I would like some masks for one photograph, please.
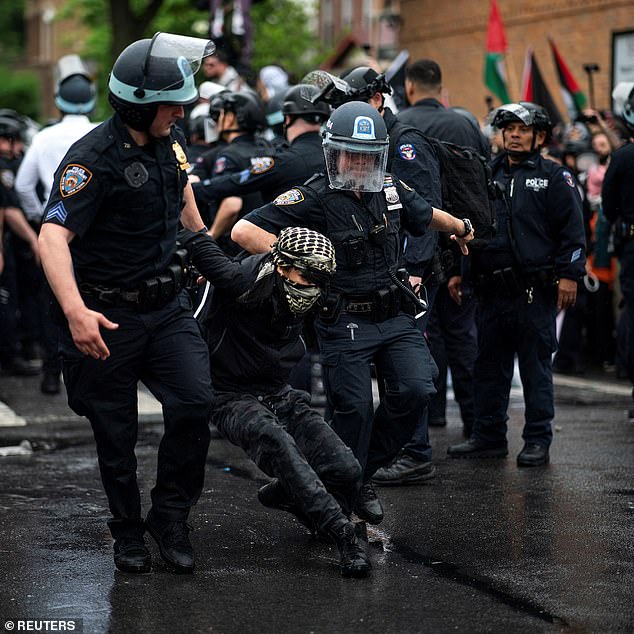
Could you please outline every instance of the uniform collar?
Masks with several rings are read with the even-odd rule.
[[[416,107],[423,107],[433,109],[440,109],[444,110],[445,106],[441,102],[434,98],[429,97],[418,100],[414,105]]]
[[[111,124],[108,136],[112,138],[122,159],[140,156],[148,156],[148,154],[134,141],[125,125],[116,112],[110,120]],[[153,140],[156,149],[167,147],[172,141],[171,136]]]

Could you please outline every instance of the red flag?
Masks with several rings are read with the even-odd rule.
[[[490,12],[487,35],[487,53],[505,53],[507,49],[507,43],[503,25],[496,0],[492,0],[490,8]]]
[[[492,0],[491,4],[487,35],[486,53],[485,60],[484,79],[485,85],[504,103],[511,102],[508,92],[503,64],[503,56],[507,48],[507,44],[504,29],[496,0]]]

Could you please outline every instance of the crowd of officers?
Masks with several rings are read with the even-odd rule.
[[[472,249],[473,222],[443,212],[440,165],[429,137],[470,148],[490,159],[491,145],[474,116],[441,104],[442,74],[436,62],[421,59],[407,67],[405,89],[409,107],[397,114],[384,74],[364,65],[336,77],[316,71],[294,86],[275,84],[260,93],[239,81],[210,41],[162,33],[128,46],[117,59],[109,79],[108,98],[115,114],[96,128],[87,122],[93,90],[86,74],[77,67],[62,75],[57,89],[63,121],[49,128],[66,140],[54,167],[43,168],[38,190],[18,167],[22,134],[18,117],[0,115],[4,243],[11,252],[3,261],[2,285],[12,302],[0,312],[13,326],[2,345],[3,363],[19,373],[26,348],[16,349],[18,301],[22,328],[46,306],[46,358],[44,392],[57,393],[61,368],[71,409],[89,419],[94,433],[101,476],[108,501],[116,567],[127,572],[149,572],[153,563],[143,535],[149,531],[169,568],[187,574],[195,567],[187,519],[202,490],[211,423],[231,442],[241,447],[272,480],[257,492],[263,505],[290,512],[316,536],[337,544],[343,576],[366,576],[371,569],[364,523],[380,524],[384,511],[374,486],[423,482],[435,476],[428,427],[445,424],[446,367],[450,367],[463,424],[464,442],[448,447],[451,458],[505,458],[510,386],[517,356],[525,403],[524,447],[517,457],[518,467],[539,467],[548,464],[554,414],[552,357],[557,348],[556,315],[574,309],[579,284],[586,274],[586,230],[577,170],[543,154],[554,132],[545,108],[528,102],[505,104],[491,113],[490,124],[501,135],[500,150],[490,163],[495,191],[495,238]],[[137,385],[141,380],[163,405],[165,432],[159,447],[157,477],[145,516],[136,479]],[[326,398],[325,417],[311,406],[311,356],[319,352]],[[32,140],[22,165],[36,165],[46,128]],[[615,194],[607,218],[621,222],[626,195]],[[38,296],[28,299],[21,276],[28,270],[37,278]],[[201,65],[209,80],[198,88],[193,77]],[[8,174],[23,181],[21,204]],[[373,400],[373,376],[379,386],[379,404]],[[26,218],[28,191],[35,210]]]

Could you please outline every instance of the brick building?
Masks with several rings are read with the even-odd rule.
[[[511,99],[519,98],[526,48],[532,46],[545,81],[564,114],[565,110],[547,38],[551,36],[582,90],[588,95],[588,77],[583,68],[583,64],[596,63],[600,70],[592,75],[596,108],[609,108],[611,104],[613,34],[634,30],[634,2],[630,0],[504,0],[498,0],[498,6],[505,28],[509,49],[506,55],[506,68]],[[426,57],[434,59],[441,65],[446,96],[449,104],[467,107],[480,117],[486,113],[485,96],[490,94],[483,81],[484,56],[490,0],[451,0],[442,4],[436,0],[400,0],[400,46],[409,51],[411,60]],[[634,73],[634,41],[630,45]]]

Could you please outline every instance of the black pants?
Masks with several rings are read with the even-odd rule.
[[[206,458],[210,435],[208,425],[211,396],[208,350],[191,312],[189,299],[185,292],[161,309],[142,314],[129,307],[108,307],[93,300],[85,300],[89,307],[102,313],[120,327],[115,330],[102,330],[102,335],[110,351],[110,357],[103,361],[83,355],[76,349],[66,328],[61,337],[64,377],[70,407],[78,414],[88,417],[94,433],[102,481],[113,517],[109,524],[113,537],[137,533],[141,526],[141,504],[136,475],[137,464],[134,450],[138,431],[137,384],[141,380],[162,404],[165,432],[159,446],[156,483],[151,493],[153,510],[165,519],[184,520],[202,491]]]
[[[267,475],[278,478],[288,495],[317,528],[325,532],[339,522],[343,523],[351,511],[361,483],[361,468],[351,451],[310,405],[309,394],[286,386],[277,393],[261,396],[239,393],[219,393],[214,402],[211,420],[230,442],[243,448],[249,456]]]
[[[317,321],[316,325],[324,373],[324,383],[332,415],[332,427],[352,450],[364,470],[363,480],[367,482],[378,469],[388,464],[411,438],[431,395],[435,393],[434,380],[437,370],[423,335],[416,325],[413,317],[404,313],[379,323],[364,317],[343,312],[337,323],[329,326]],[[375,412],[372,390],[371,368],[373,362],[385,388]]]

